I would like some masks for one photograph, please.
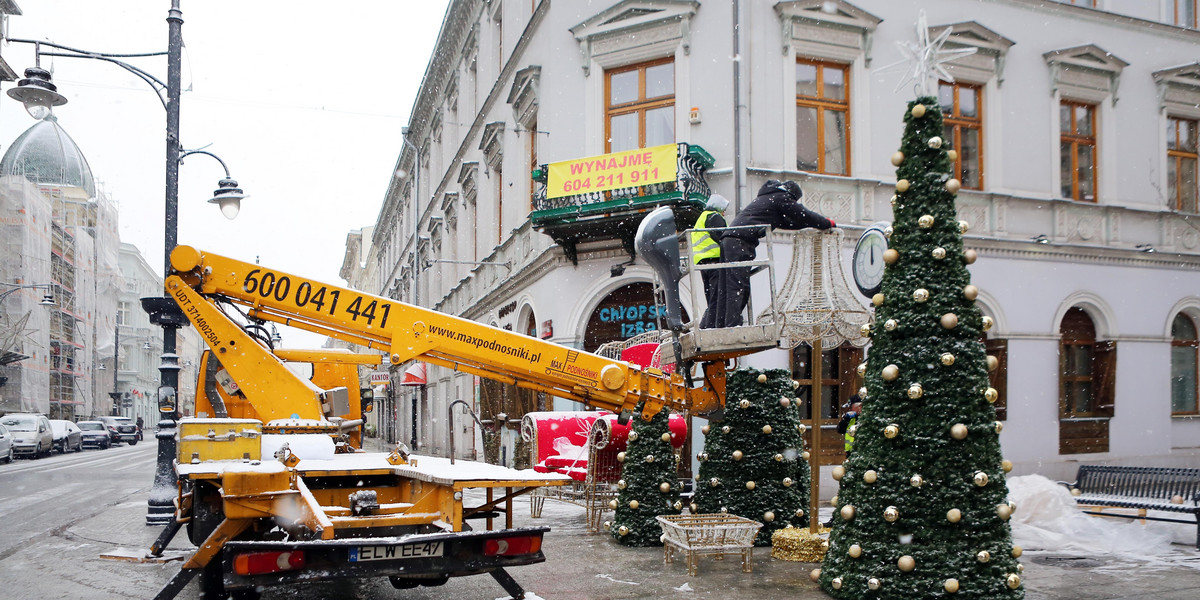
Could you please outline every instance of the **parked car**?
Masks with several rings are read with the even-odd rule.
[[[101,449],[106,449],[110,447],[112,443],[109,432],[105,423],[101,421],[82,421],[76,424],[81,431],[82,443],[83,447],[95,447]]]
[[[27,454],[35,458],[48,455],[53,451],[53,435],[49,421],[44,415],[21,413],[12,413],[0,418],[0,424],[5,425],[14,437],[14,450],[17,455]]]
[[[11,463],[14,457],[14,452],[13,443],[14,437],[4,425],[0,424],[0,457],[6,463]]]
[[[108,430],[113,443],[125,442],[131,445],[136,445],[137,441],[137,428],[135,423],[127,417],[103,416],[97,419],[104,422]]]
[[[50,420],[53,436],[53,445],[54,449],[64,454],[69,450],[82,451],[82,435],[81,431],[74,422],[66,420]]]

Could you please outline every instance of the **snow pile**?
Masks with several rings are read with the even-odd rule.
[[[1069,490],[1039,474],[1008,478],[1009,497],[1018,507],[1012,518],[1012,532],[1014,543],[1026,549],[1056,553],[1105,554],[1125,558],[1145,559],[1175,553],[1171,546],[1173,535],[1172,525],[1150,521],[1144,525],[1132,519],[1100,518],[1082,513]]]
[[[264,434],[261,443],[261,454],[265,459],[272,458],[283,444],[287,443],[291,452],[301,459],[310,460],[326,460],[334,458],[335,448],[333,440],[328,434]]]

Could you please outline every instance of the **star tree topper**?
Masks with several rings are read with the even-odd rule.
[[[943,47],[953,28],[947,27],[931,41],[925,12],[921,10],[916,25],[917,42],[907,41],[896,41],[897,46],[903,58],[899,61],[877,69],[877,73],[900,67],[905,67],[904,76],[894,90],[897,92],[910,81],[914,81],[917,97],[934,95],[938,79],[954,82],[954,78],[943,66],[943,64],[976,52],[976,48],[944,49]]]

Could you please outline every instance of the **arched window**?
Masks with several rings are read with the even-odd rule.
[[[1198,386],[1198,357],[1200,357],[1200,339],[1197,334],[1197,328],[1192,318],[1180,312],[1173,320],[1171,331],[1172,340],[1171,359],[1171,385],[1172,415],[1200,415],[1200,405],[1197,394]]]
[[[1060,325],[1060,454],[1108,452],[1108,423],[1114,414],[1116,355],[1115,341],[1096,341],[1096,331],[1092,319],[1082,308],[1074,307],[1065,314]]]

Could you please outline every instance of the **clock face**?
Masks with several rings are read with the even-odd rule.
[[[888,247],[888,241],[882,230],[875,228],[870,228],[863,233],[855,247],[852,263],[852,270],[856,285],[863,295],[870,298],[880,291],[885,268],[883,257],[884,252]]]

